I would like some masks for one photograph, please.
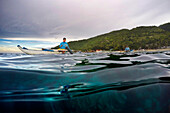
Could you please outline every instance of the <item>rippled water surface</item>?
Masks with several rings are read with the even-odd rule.
[[[76,53],[72,55],[68,54],[52,55],[29,55],[18,53],[0,53],[0,112],[5,113],[49,113],[87,113],[95,112],[104,113],[170,113],[170,52],[157,52],[151,53],[130,53],[126,54],[118,53]]]

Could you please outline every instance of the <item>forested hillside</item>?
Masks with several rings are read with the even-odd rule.
[[[106,50],[111,50],[109,49],[116,50],[124,50],[125,46],[128,46],[133,49],[156,49],[164,47],[170,46],[170,23],[168,23],[166,24],[160,25],[159,27],[155,26],[143,26],[134,28],[130,30],[126,29],[119,30],[117,31],[113,31],[109,33],[104,34],[94,37],[84,40],[75,41],[69,42],[69,45],[71,49],[75,50],[79,50],[86,51],[99,49]]]
[[[167,24],[160,25],[159,27],[164,30],[169,31],[170,31],[170,23],[165,23]]]

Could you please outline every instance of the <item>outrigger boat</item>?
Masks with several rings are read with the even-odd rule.
[[[71,50],[69,48],[65,49],[54,49],[56,50],[52,49],[46,49],[38,50],[30,49],[23,47],[22,47],[19,45],[16,46],[23,52],[30,55],[43,54],[60,54],[64,52],[71,52],[69,53],[73,54]]]

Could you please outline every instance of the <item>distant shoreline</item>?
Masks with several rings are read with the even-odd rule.
[[[159,51],[170,51],[170,48],[166,48],[168,49],[150,49],[138,50],[135,51],[152,51],[150,52]]]
[[[170,48],[165,48],[167,49],[145,49],[137,50],[133,50],[133,52],[159,52],[170,51]],[[0,53],[15,53],[17,54],[24,53],[19,51],[20,52],[5,52],[3,51],[1,52]],[[126,52],[124,51],[109,51],[101,50],[102,53],[102,51],[105,52]]]
[[[132,52],[155,52],[160,51],[161,52],[166,51],[170,51],[170,48],[165,48],[167,49],[147,49],[135,50]],[[114,51],[117,52],[125,52],[123,51]]]

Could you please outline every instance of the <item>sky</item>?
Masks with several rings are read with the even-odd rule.
[[[165,23],[170,22],[170,0],[108,0],[0,0],[0,51],[8,51],[7,47],[8,48],[16,47],[18,43],[25,46],[34,47],[46,47],[57,45],[61,42],[63,37],[66,37],[68,42],[69,41],[85,39],[89,38],[115,30],[119,30],[125,28],[130,29],[139,26],[143,26],[160,25]],[[35,41],[37,43],[31,43]]]

